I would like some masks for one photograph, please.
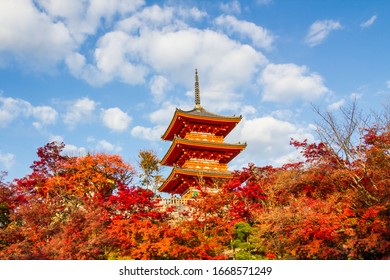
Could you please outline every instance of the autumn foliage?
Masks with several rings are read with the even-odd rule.
[[[39,149],[38,158],[31,167],[32,173],[10,183],[0,182],[0,259],[390,259],[390,131],[373,127],[365,131],[359,145],[350,150],[348,159],[342,158],[324,143],[311,143],[291,139],[291,144],[301,151],[304,160],[279,167],[258,167],[252,164],[236,172],[232,181],[216,182],[214,190],[200,186],[201,195],[184,206],[163,206],[161,199],[153,191],[134,185],[135,169],[116,155],[95,154],[73,157],[63,155],[64,144],[53,142]]]

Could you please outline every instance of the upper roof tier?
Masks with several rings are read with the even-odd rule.
[[[200,132],[207,132],[211,129],[215,135],[220,135],[225,137],[227,135],[233,130],[237,123],[239,123],[242,117],[240,116],[223,116],[211,113],[202,108],[195,109],[187,111],[176,109],[175,113],[171,122],[164,134],[162,135],[162,139],[172,141],[176,135],[184,139],[186,133],[193,131]]]
[[[170,124],[165,132],[162,136],[162,139],[167,140],[173,140],[175,136],[184,137],[186,133],[190,132],[189,129],[193,129],[196,124],[196,132],[209,132],[212,126],[214,135],[220,135],[225,137],[236,125],[242,118],[242,116],[224,116],[209,112],[202,107],[200,103],[200,98],[198,76],[197,69],[195,75],[195,107],[191,110],[187,111],[176,108],[175,112]],[[187,127],[191,124],[191,128]]]

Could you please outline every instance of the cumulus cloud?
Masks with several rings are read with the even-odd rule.
[[[250,105],[245,105],[241,107],[241,115],[246,115],[244,116],[252,115],[256,114],[257,111],[256,108]]]
[[[216,24],[227,31],[228,33],[233,34],[237,34],[245,38],[249,38],[254,46],[259,48],[270,49],[274,41],[274,37],[271,32],[266,29],[251,22],[239,20],[233,16],[229,15],[225,15],[223,16],[219,16],[216,20]]]
[[[66,64],[69,69],[71,74],[86,81],[90,84],[94,86],[100,86],[105,84],[111,81],[112,77],[99,70],[95,65],[88,64],[85,56],[77,52],[68,55],[65,60]]]
[[[95,101],[92,100],[87,97],[83,97],[85,98],[78,99],[70,104],[68,107],[67,112],[64,114],[63,119],[64,123],[70,128],[72,129],[76,127],[79,123],[84,122],[90,119],[97,105]]]
[[[342,26],[339,21],[329,20],[323,20],[321,21],[317,21],[312,24],[309,29],[309,31],[305,39],[306,44],[307,44],[311,47],[321,44],[328,36],[332,31],[337,30],[342,28]]]
[[[41,124],[46,125],[52,124],[55,123],[58,116],[58,114],[56,110],[51,107],[47,106],[37,106],[32,108],[32,114]]]
[[[386,82],[387,88],[389,88],[390,90],[390,80]]]
[[[165,95],[166,91],[171,89],[172,87],[171,83],[165,77],[160,75],[155,75],[151,80],[149,84],[150,84],[150,88],[153,98],[155,102],[159,103],[164,100]]]
[[[117,23],[117,29],[125,31],[129,33],[132,33],[139,30],[141,28],[147,27],[152,29],[157,28],[171,24],[173,20],[178,18],[179,14],[174,15],[175,11],[173,7],[161,7],[157,5],[146,7],[137,13],[127,18],[122,20]]]
[[[84,41],[86,35],[95,34],[97,29],[102,23],[102,19],[108,24],[113,21],[113,17],[126,15],[135,11],[145,4],[145,0],[116,0],[118,1],[102,0],[98,1],[94,0],[86,0],[82,1],[76,0],[69,0],[65,1],[61,0],[37,0],[37,5],[51,18],[53,22],[60,20],[66,25],[72,35],[79,44]]]
[[[65,146],[62,152],[64,155],[73,156],[83,156],[87,154],[87,149],[84,147],[79,147],[75,145],[71,144],[65,144]]]
[[[130,33],[136,33],[145,29],[164,31],[170,31],[188,27],[185,21],[192,20],[198,21],[207,16],[206,12],[202,11],[195,7],[189,8],[178,6],[167,6],[161,7],[157,5],[151,5],[153,6],[148,6],[126,18],[120,21],[116,24],[117,30],[121,30]]]
[[[232,1],[225,3],[221,3],[220,6],[221,10],[225,13],[229,14],[233,13],[237,13],[237,14],[241,13],[241,7],[240,2],[236,0],[232,0]]]
[[[118,81],[129,84],[149,84],[155,103],[161,102],[167,92],[172,90],[174,85],[183,85],[188,89],[193,87],[193,69],[198,68],[201,74],[202,100],[209,109],[218,111],[239,108],[239,89],[253,82],[259,71],[268,61],[263,54],[254,48],[267,48],[271,46],[274,39],[273,35],[267,30],[250,22],[239,20],[231,16],[222,16],[218,18],[218,30],[191,28],[194,21],[206,20],[215,21],[207,13],[195,7],[160,5],[145,6],[145,1],[111,0],[89,1],[70,0],[65,2],[60,0],[13,1],[5,0],[5,6],[10,9],[0,9],[0,61],[10,53],[22,60],[32,61],[36,58],[47,61],[51,65],[64,62],[73,76],[84,80],[94,86],[101,86],[112,81]],[[65,114],[64,121],[70,128],[84,115],[76,109]],[[228,37],[224,32],[240,36],[252,42],[252,46],[241,43]],[[87,52],[81,46],[94,35],[94,49]],[[36,120],[36,126],[45,125],[41,120]],[[240,1],[231,1],[230,5],[238,5]],[[11,32],[16,29],[21,32]],[[37,66],[41,63],[31,63]],[[97,34],[100,27],[102,32]],[[237,108],[232,108],[233,103]]]
[[[161,137],[167,128],[172,118],[175,111],[176,107],[175,105],[169,102],[163,102],[160,107],[160,108],[156,110],[149,114],[149,120],[151,123],[151,127],[147,127],[139,125],[135,126],[131,131],[131,135],[134,137],[151,141],[161,141]]]
[[[152,112],[149,116],[149,120],[154,124],[159,124],[163,125],[167,127],[172,118],[174,113],[177,106],[168,101],[167,102],[163,102],[160,107],[160,108]]]
[[[124,112],[120,109],[116,107],[115,108],[111,108],[104,110],[102,110],[101,117],[104,125],[114,132],[121,132],[125,131],[128,127],[132,119]]]
[[[150,141],[161,141],[161,137],[164,132],[167,128],[165,126],[157,125],[153,127],[136,126],[131,130],[131,134],[133,137],[142,139]]]
[[[304,101],[312,101],[320,97],[329,91],[324,85],[322,77],[316,73],[309,73],[309,72],[306,66],[300,66],[293,64],[268,64],[265,68],[260,77],[260,82],[263,86],[263,101],[284,102],[292,101],[296,99],[300,99]]]
[[[19,99],[8,97],[1,97],[0,95],[0,125],[1,127],[5,127],[15,119],[19,117],[21,115],[27,116],[30,114],[31,104],[26,101]]]
[[[114,80],[118,80],[131,84],[140,84],[149,83],[155,102],[161,102],[166,92],[172,89],[174,85],[184,85],[188,88],[193,88],[193,70],[198,67],[201,74],[202,100],[208,103],[218,111],[229,108],[239,97],[235,89],[249,85],[262,66],[266,64],[267,60],[261,52],[248,45],[243,44],[231,39],[221,32],[208,29],[202,30],[190,27],[187,23],[189,19],[198,20],[205,16],[205,13],[195,8],[174,7],[153,5],[142,9],[117,23],[114,30],[101,36],[91,59],[80,53],[75,52],[68,56],[66,62],[72,74],[87,81],[93,85],[102,85]],[[269,45],[270,35],[265,31],[251,23],[227,18],[235,32],[243,36],[250,36],[265,46]]]
[[[16,98],[6,97],[0,97],[0,127],[4,127],[8,126],[11,122],[20,117],[28,118],[33,117],[36,121],[32,123],[36,127],[41,127],[45,125],[49,125],[55,123],[58,115],[57,111],[51,107],[47,106],[34,106],[28,102],[24,100]]]
[[[230,139],[232,141],[247,142],[247,148],[243,151],[238,160],[244,162],[248,162],[248,160],[255,161],[256,164],[264,164],[279,165],[297,160],[299,157],[299,153],[290,144],[290,139],[292,138],[301,140],[306,139],[313,140],[310,129],[294,124],[288,121],[280,120],[272,116],[266,116],[250,119],[243,119],[234,132]]]
[[[202,92],[202,99],[211,104],[218,110],[229,108],[237,95],[234,90],[238,87],[244,86],[251,82],[254,76],[259,71],[259,66],[264,65],[267,61],[263,55],[248,45],[243,45],[217,32],[209,30],[188,29],[169,31],[154,30],[146,28],[135,35],[129,34],[122,31],[114,31],[106,34],[98,41],[98,47],[95,52],[95,64],[87,63],[85,57],[80,54],[75,54],[68,58],[67,63],[73,74],[88,81],[92,84],[104,84],[114,79],[118,79],[130,84],[143,83],[150,71],[158,72],[160,77],[151,81],[154,96],[158,99],[166,84],[166,79],[172,84],[181,84],[193,88],[193,70],[198,67],[201,74]],[[234,65],[234,70],[230,68]]]
[[[71,35],[62,21],[52,21],[48,15],[38,10],[34,5],[32,1],[26,0],[17,1],[9,0],[4,0],[1,5],[0,14],[0,57],[5,56],[6,60],[12,58],[20,60],[26,65],[35,68],[45,68],[61,61],[63,57],[75,48],[75,43]]]
[[[11,153],[3,153],[0,149],[0,164],[7,170],[9,170],[15,163],[15,155]]]
[[[363,22],[359,25],[363,28],[367,28],[374,24],[377,19],[377,16],[375,15],[374,14],[371,18],[366,21]]]
[[[334,111],[340,109],[345,103],[345,99],[341,99],[328,105],[327,108],[330,111]]]
[[[37,69],[45,69],[51,67],[64,60],[78,49],[85,41],[88,36],[96,34],[98,28],[103,23],[110,25],[114,19],[120,18],[134,12],[144,5],[144,0],[120,0],[116,1],[104,0],[87,0],[83,1],[75,0],[38,0],[34,1],[28,0],[3,0],[1,4],[0,15],[0,57],[7,62],[11,59],[17,60],[27,66]]]
[[[49,138],[49,142],[57,142],[59,143],[64,142],[64,137],[60,135],[51,135]]]
[[[98,141],[96,148],[98,150],[106,152],[119,152],[123,149],[121,148],[123,147],[117,146],[111,143],[106,140],[102,140]]]

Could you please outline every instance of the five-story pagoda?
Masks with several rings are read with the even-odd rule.
[[[173,141],[168,151],[161,161],[161,165],[174,167],[166,180],[159,189],[160,192],[164,192],[172,194],[178,194],[185,198],[191,198],[197,195],[198,187],[212,187],[217,179],[228,179],[232,178],[232,174],[228,169],[228,163],[242,151],[246,146],[246,144],[232,144],[224,142],[224,138],[228,135],[241,120],[242,116],[225,116],[219,115],[209,112],[202,107],[200,103],[200,97],[198,75],[197,70],[195,70],[195,106],[192,110],[186,111],[177,108],[170,124],[162,137],[163,140]]]

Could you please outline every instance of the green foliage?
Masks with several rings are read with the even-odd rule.
[[[164,181],[161,175],[161,168],[160,161],[154,151],[150,150],[141,150],[138,155],[139,161],[138,159],[138,164],[142,171],[141,175],[140,173],[141,184],[148,189],[151,189],[156,192],[160,184]]]
[[[237,222],[234,226],[232,246],[234,253],[234,259],[241,260],[254,260],[265,259],[265,247],[259,245],[259,241],[257,237],[257,227],[251,227],[248,223],[244,222]]]

